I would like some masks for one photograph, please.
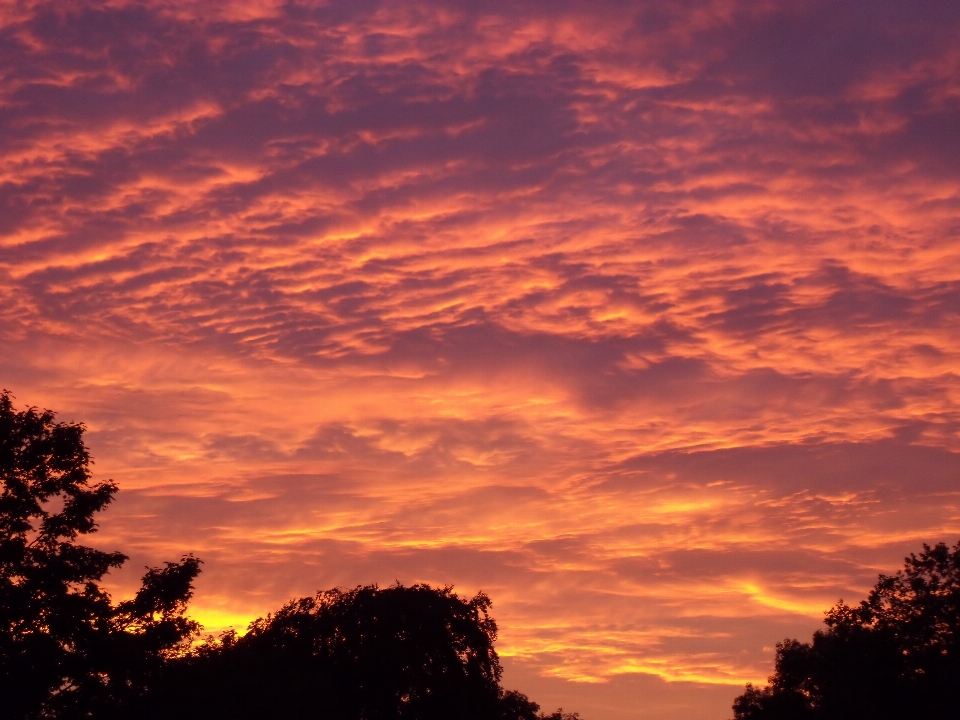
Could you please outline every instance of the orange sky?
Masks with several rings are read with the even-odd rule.
[[[97,476],[122,487],[95,542],[133,557],[110,581],[118,596],[131,589],[145,566],[193,552],[205,561],[193,608],[208,630],[239,627],[293,597],[336,585],[424,581],[493,597],[508,685],[593,720],[723,720],[745,681],[762,681],[772,670],[773,645],[786,636],[808,637],[837,598],[854,601],[923,542],[956,542],[960,533],[960,53],[957,3],[710,2],[328,3],[17,2],[0,10],[0,379],[21,404],[48,407],[86,425]]]

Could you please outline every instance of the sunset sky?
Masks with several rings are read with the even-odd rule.
[[[20,408],[33,404],[87,425],[95,477],[121,486],[93,542],[132,557],[107,583],[118,599],[133,589],[145,567],[192,552],[205,561],[191,611],[211,632],[245,625],[288,600],[334,586],[424,582],[492,596],[507,686],[591,720],[725,720],[743,685],[769,676],[777,640],[809,637],[838,598],[853,602],[924,543],[960,540],[960,2],[937,1],[389,2],[15,2],[0,4],[0,380]]]

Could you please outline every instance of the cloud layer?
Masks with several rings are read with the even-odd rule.
[[[103,521],[98,543],[131,551],[139,565],[195,551],[207,561],[195,604],[209,628],[240,625],[295,595],[338,584],[428,581],[492,594],[509,672],[546,705],[558,701],[595,719],[725,717],[738,685],[769,673],[773,644],[786,635],[807,635],[840,595],[852,601],[923,541],[955,540],[960,532],[960,272],[960,10],[955,3],[738,3],[715,1],[648,4],[612,2],[498,3],[17,3],[0,10],[0,376],[22,403],[48,406],[87,423],[98,474],[120,482],[121,498]],[[139,572],[132,566],[114,579],[121,594]]]

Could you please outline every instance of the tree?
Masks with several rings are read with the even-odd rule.
[[[200,563],[192,556],[147,572],[134,599],[114,605],[99,583],[109,570],[120,567],[127,559],[122,553],[101,551],[78,544],[79,537],[96,531],[95,515],[110,503],[117,489],[111,481],[91,485],[88,452],[83,442],[84,425],[56,422],[52,411],[14,410],[9,392],[0,393],[0,613],[0,690],[5,718],[44,718],[106,717],[143,692],[165,660],[183,650],[199,627],[183,616]]]
[[[114,604],[100,584],[105,574],[127,561],[126,556],[81,545],[79,539],[98,530],[94,517],[110,503],[118,488],[111,482],[91,483],[89,455],[83,441],[84,425],[57,422],[52,411],[14,410],[9,392],[0,393],[0,683],[0,715],[6,720],[127,720],[131,718],[257,718],[371,720],[579,720],[570,714],[539,715],[539,706],[521,694],[501,689],[501,667],[493,646],[497,632],[486,594],[463,600],[448,587],[437,590],[426,585],[337,589],[291,602],[275,614],[254,622],[246,635],[227,634],[191,650],[200,626],[184,616],[201,561],[191,556],[147,571],[134,598]]]
[[[920,717],[930,720],[955,718],[960,707],[960,542],[952,549],[942,543],[906,557],[904,569],[891,576],[882,575],[867,599],[854,608],[841,601],[826,614],[827,629],[816,632],[810,644],[788,639],[778,644],[775,671],[766,688],[758,689],[748,684],[745,693],[736,699],[733,707],[736,720],[873,719]]]
[[[292,719],[321,717],[344,720],[539,720],[539,706],[518,692],[504,692],[500,686],[501,668],[493,645],[498,628],[489,613],[490,599],[481,593],[465,601],[448,588],[436,589],[426,585],[402,586],[366,586],[347,591],[335,589],[290,602],[275,614],[254,621],[242,638],[230,633],[211,641],[175,665],[164,687],[147,703],[157,717],[199,718],[228,717],[236,719],[280,717]],[[574,716],[555,713],[550,720],[571,720]]]

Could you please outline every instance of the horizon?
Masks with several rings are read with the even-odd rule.
[[[135,590],[143,568],[193,553],[205,562],[189,612],[211,632],[244,627],[289,600],[334,587],[423,583],[492,598],[505,686],[589,720],[727,720],[734,697],[773,674],[774,645],[786,637],[808,640],[837,600],[855,603],[921,545],[960,540],[960,20],[957,3],[691,2],[417,3],[273,3],[117,2],[18,3],[0,10],[0,314],[0,382],[21,406],[49,407],[61,421],[85,423],[95,480],[113,479],[121,489],[88,544],[132,558],[106,582],[118,599]]]

